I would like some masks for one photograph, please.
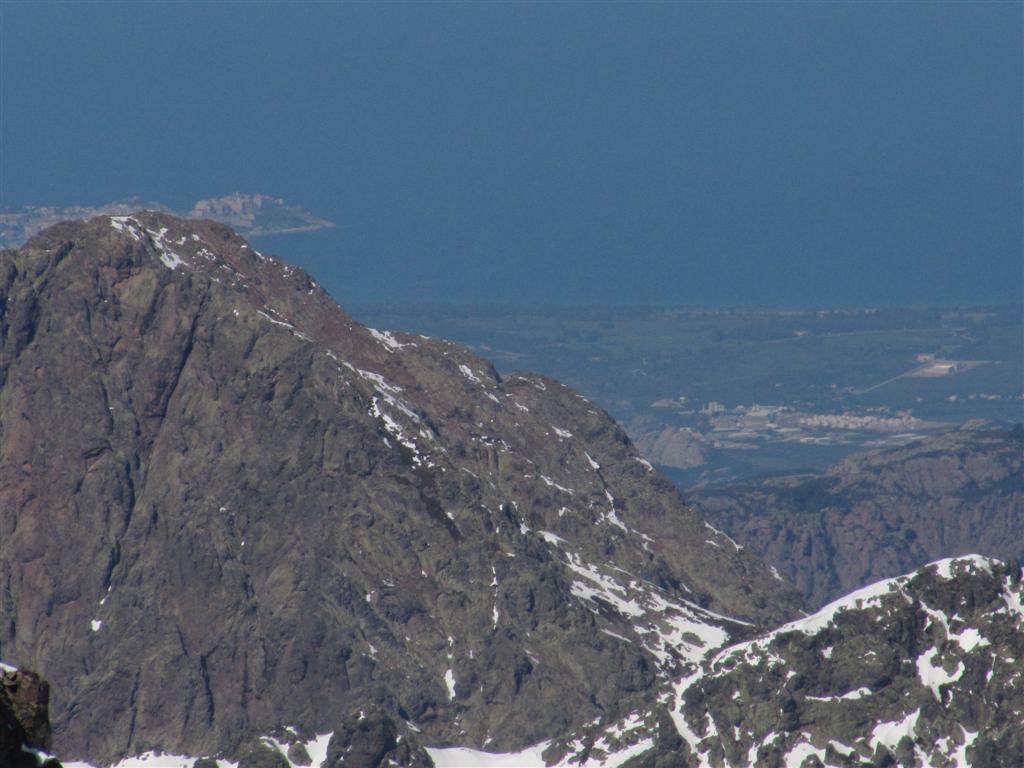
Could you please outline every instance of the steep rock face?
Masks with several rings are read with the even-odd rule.
[[[716,647],[793,616],[799,601],[795,592],[684,506],[671,484],[644,465],[619,427],[585,398],[542,376],[518,375],[501,380],[489,364],[450,342],[369,330],[350,320],[305,273],[257,252],[222,225],[149,213],[55,226],[0,260],[0,653],[41,670],[55,685],[55,746],[62,756],[104,762],[153,749],[196,755],[234,754],[247,739],[293,725],[306,738],[331,731],[353,706],[372,707],[421,730],[425,744],[456,743],[506,750],[531,744],[655,696],[659,682],[685,672]]]
[[[49,685],[36,674],[0,663],[0,766],[7,768],[60,768],[60,764],[45,751],[49,749],[51,732],[48,714]]]
[[[904,573],[929,561],[975,552],[1003,559],[1024,556],[1024,432],[978,425],[925,438],[904,447],[849,457],[823,474],[775,478],[756,483],[704,489],[687,494],[687,500],[735,539],[771,563],[803,591],[809,605],[817,606],[870,582]]]

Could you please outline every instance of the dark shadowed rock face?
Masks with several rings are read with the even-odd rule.
[[[967,428],[928,437],[904,447],[850,457],[823,474],[775,478],[756,483],[704,489],[687,494],[690,503],[739,542],[772,564],[803,591],[809,605],[819,606],[865,584],[902,574],[933,560],[975,552],[1006,560],[1024,555],[1024,432],[975,424]]]
[[[426,745],[448,742],[507,750],[549,738],[599,716],[611,717],[653,697],[663,682],[687,671],[714,648],[795,615],[797,593],[684,506],[670,483],[642,463],[621,429],[595,405],[556,382],[533,374],[499,378],[491,366],[460,346],[418,336],[377,332],[354,323],[305,273],[253,250],[222,225],[153,214],[53,226],[20,250],[0,253],[0,655],[41,670],[54,685],[54,746],[63,757],[104,762],[154,749],[194,755],[236,754],[252,739],[290,725],[307,737],[339,730],[339,716],[360,707],[382,713],[380,723],[414,723]],[[383,735],[354,730],[349,735],[371,753]]]
[[[340,721],[333,732],[322,768],[381,768],[392,765],[406,766],[410,768],[433,768],[433,764],[425,750],[420,747],[415,736],[409,733],[409,728],[398,726],[386,712],[361,709]]]
[[[4,768],[60,768],[60,764],[46,753],[50,746],[51,731],[48,715],[49,685],[35,673],[0,664],[0,765]]]

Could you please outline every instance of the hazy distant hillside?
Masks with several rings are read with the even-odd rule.
[[[974,552],[1009,560],[1024,554],[1024,434],[1019,427],[1012,429],[978,426],[927,437],[901,448],[851,456],[821,474],[776,477],[759,482],[697,489],[687,494],[687,500],[740,543],[765,558],[796,583],[811,605],[820,605],[837,596],[881,578],[895,576],[935,559]]]
[[[314,231],[334,227],[332,222],[314,216],[298,206],[290,204],[279,198],[260,194],[243,194],[238,192],[223,197],[199,200],[191,209],[181,215],[218,221],[229,225],[239,232],[249,237]],[[99,215],[124,215],[140,210],[175,213],[170,207],[162,203],[129,198],[95,206],[44,206],[0,207],[0,248],[18,247],[44,228],[63,221],[89,219]]]

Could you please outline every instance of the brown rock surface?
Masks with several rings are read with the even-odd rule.
[[[454,743],[505,749],[523,747],[656,695],[656,683],[710,649],[707,640],[672,627],[679,616],[736,639],[794,614],[799,599],[759,562],[707,529],[666,479],[644,467],[622,430],[600,409],[559,383],[532,374],[500,378],[489,364],[457,345],[417,336],[375,332],[352,321],[304,272],[256,252],[222,225],[149,213],[55,226],[0,257],[0,656],[40,669],[54,685],[54,742],[62,757],[104,762],[153,749],[196,755],[235,753],[243,743],[288,724],[308,735],[335,730],[338,714],[368,705],[423,730],[423,744]]]

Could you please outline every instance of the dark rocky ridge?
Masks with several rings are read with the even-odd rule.
[[[41,670],[55,685],[54,738],[59,755],[102,763],[155,748],[196,755],[238,752],[252,737],[292,725],[307,736],[334,730],[360,706],[393,723],[414,722],[424,741],[511,750],[563,733],[595,717],[610,718],[652,699],[662,684],[720,644],[793,617],[800,600],[794,591],[683,505],[672,484],[643,465],[620,427],[585,398],[540,375],[498,376],[489,364],[450,342],[372,331],[353,322],[305,273],[253,250],[222,225],[148,213],[54,226],[0,260],[0,655]]]
[[[849,457],[822,474],[773,478],[758,482],[700,489],[687,494],[687,501],[742,544],[772,564],[803,591],[808,604],[816,607],[868,583],[902,574],[936,559],[973,553],[1009,560],[1024,555],[1024,431],[974,423],[965,428],[927,437],[906,446]]]

